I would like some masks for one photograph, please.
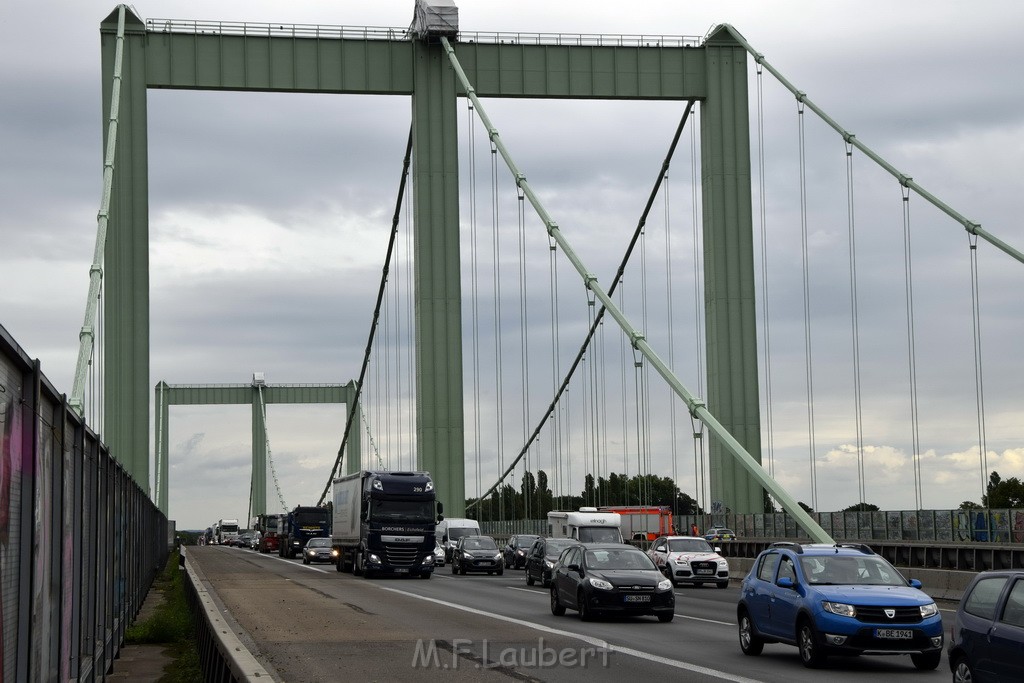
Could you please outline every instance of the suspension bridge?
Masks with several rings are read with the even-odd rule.
[[[543,472],[554,500],[600,491],[614,475],[666,478],[712,515],[784,509],[813,540],[832,538],[806,510],[824,511],[885,498],[910,511],[956,506],[931,494],[935,481],[972,479],[967,497],[983,503],[994,454],[1018,450],[1020,364],[987,352],[986,339],[1020,336],[1021,303],[1003,294],[1020,281],[1001,277],[996,292],[985,288],[986,267],[1024,262],[1009,226],[982,226],[971,219],[972,207],[950,206],[872,148],[869,139],[843,127],[841,113],[828,113],[733,27],[722,23],[701,37],[467,33],[451,20],[424,19],[405,29],[143,19],[121,5],[101,23],[104,124],[104,185],[75,378],[68,403],[166,518],[170,517],[172,405],[251,404],[253,447],[250,516],[286,503],[275,473],[268,403],[343,403],[337,451],[322,469],[323,502],[334,476],[366,467],[429,470],[448,516],[464,516],[485,505],[506,519],[501,492]],[[154,378],[150,370],[150,330],[147,94],[151,89],[403,96],[412,104],[404,156],[394,159],[395,202],[379,229],[390,237],[379,255],[380,280],[361,363],[346,359],[351,375],[317,386],[264,381],[217,387],[200,378]],[[528,166],[504,133],[503,100],[649,101],[677,106],[675,121],[651,156],[647,192],[635,197],[598,187],[591,202],[568,201],[544,189],[552,170]],[[599,214],[610,199],[634,207],[632,224],[607,224]],[[614,141],[585,141],[588,159],[601,156],[592,149]]]
[[[919,331],[922,305],[933,306],[933,273],[913,272],[922,245],[960,240],[960,278],[940,296],[951,304],[938,316],[956,322],[959,352],[932,372],[969,377],[975,410],[965,410],[960,442],[943,446],[957,452],[976,451],[979,496],[988,481],[984,388],[985,362],[977,247],[996,258],[1021,260],[1021,252],[917,184],[826,113],[729,25],[698,38],[663,36],[460,35],[457,30],[418,38],[405,30],[141,20],[129,11],[103,23],[108,196],[134,198],[124,209],[100,208],[97,246],[72,405],[93,405],[82,395],[94,353],[95,307],[105,290],[104,432],[114,451],[139,454],[127,466],[142,481],[149,481],[149,416],[148,301],[143,264],[148,260],[145,166],[145,92],[156,88],[410,95],[412,115],[406,158],[395,160],[396,201],[375,314],[357,387],[373,394],[363,410],[382,419],[366,432],[385,452],[343,466],[416,466],[435,473],[446,509],[461,515],[466,499],[486,497],[506,482],[518,487],[525,470],[546,470],[556,495],[577,493],[586,474],[605,479],[612,473],[669,475],[709,511],[757,512],[764,509],[762,488],[794,515],[803,511],[773,477],[780,459],[802,502],[819,509],[817,467],[827,457],[851,461],[858,492],[848,504],[870,501],[867,469],[878,444],[898,443],[912,473],[904,508],[923,509],[931,436],[922,433],[920,384],[937,387],[923,372],[933,353]],[[649,196],[635,197],[635,225],[562,224],[486,109],[507,97],[667,100],[680,102],[678,125],[651,160]],[[772,314],[796,301],[803,307],[802,334],[773,325]],[[155,477],[158,499],[166,505],[169,455],[158,448]],[[831,185],[816,181],[815,163],[846,166]],[[865,247],[881,234],[890,249],[869,264]],[[265,460],[254,458],[254,490],[265,490]],[[846,384],[846,397],[821,400],[827,384]],[[789,121],[765,107],[790,97]],[[391,377],[368,388],[366,379],[390,363]],[[880,285],[864,286],[880,268],[892,274]],[[353,408],[347,425],[371,425]],[[891,434],[893,422],[905,423],[906,440]],[[262,513],[266,495],[259,495],[250,512]],[[776,212],[771,206],[789,200],[797,207]],[[784,454],[804,449],[804,464]],[[889,201],[875,200],[888,182]],[[804,404],[799,428],[793,405]],[[332,474],[344,460],[341,447]]]

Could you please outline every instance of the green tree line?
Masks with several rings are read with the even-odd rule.
[[[523,474],[518,487],[508,483],[501,486],[490,495],[478,502],[476,498],[466,499],[467,516],[482,521],[526,519],[544,519],[550,510],[576,510],[584,506],[606,506],[641,505],[670,507],[674,515],[705,514],[696,500],[687,493],[681,492],[670,477],[661,477],[650,474],[629,476],[625,474],[610,473],[608,478],[586,474],[579,494],[555,495],[552,491],[547,473],[539,469],[536,474],[528,471]]]

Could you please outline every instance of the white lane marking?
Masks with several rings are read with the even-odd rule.
[[[762,683],[758,680],[736,675],[683,661],[670,659],[631,648],[612,644],[600,639],[572,632],[545,626],[519,619],[491,613],[446,601],[375,584],[371,584],[378,589],[446,606],[477,615],[519,625],[547,633],[578,639],[595,647],[636,657],[669,666],[736,683]]]

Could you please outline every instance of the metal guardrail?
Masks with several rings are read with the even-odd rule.
[[[409,28],[339,26],[323,25],[165,19],[146,19],[147,32],[155,33],[198,34],[257,37],[276,37],[314,39],[411,40]],[[659,34],[574,34],[527,32],[462,32],[458,34],[457,42],[492,44],[615,47],[698,47],[703,37]]]
[[[122,645],[125,630],[138,613],[149,588],[169,553],[168,521],[94,433],[42,373],[39,361],[31,359],[0,325],[0,634],[0,681],[59,680],[91,681],[104,679]]]

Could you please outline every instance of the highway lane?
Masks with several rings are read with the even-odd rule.
[[[432,677],[471,676],[468,680],[621,681],[625,676],[690,681],[775,681],[866,680],[873,676],[895,681],[909,675],[916,681],[948,678],[946,660],[933,672],[918,672],[907,657],[831,658],[824,671],[805,670],[792,646],[768,645],[761,657],[746,657],[739,651],[734,615],[738,589],[677,588],[676,619],[666,625],[649,616],[581,623],[573,610],[559,618],[550,613],[548,591],[526,586],[522,570],[506,570],[502,577],[485,575],[453,576],[448,567],[441,568],[431,580],[377,578],[370,580],[339,573],[331,565],[303,566],[299,560],[292,561],[231,548],[208,548],[194,554],[229,611],[249,635],[255,655],[273,666],[284,680],[325,680],[292,668],[314,653],[322,661],[341,661],[353,680],[374,680],[381,665],[394,680],[427,680]]]

